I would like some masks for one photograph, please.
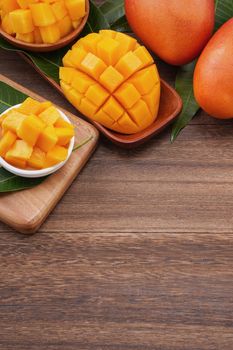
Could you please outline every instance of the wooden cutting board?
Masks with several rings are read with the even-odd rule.
[[[86,140],[90,140],[88,142],[74,152],[65,166],[56,173],[47,178],[44,182],[34,188],[17,192],[2,194],[0,194],[0,220],[22,233],[33,233],[37,231],[42,224],[81,170],[92,154],[97,144],[99,134],[95,127],[76,116],[59,107],[70,119],[76,127],[76,144],[85,143]],[[0,80],[6,83],[16,89],[40,101],[46,100],[45,99],[0,74]]]

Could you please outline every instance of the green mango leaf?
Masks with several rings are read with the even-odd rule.
[[[215,0],[215,10],[216,16],[215,27],[215,31],[219,29],[219,27],[223,24],[228,20],[233,17],[233,0]]]
[[[22,177],[17,176],[9,172],[3,168],[0,168],[0,193],[13,192],[17,191],[31,188],[36,186],[43,182],[45,179],[45,177],[41,178],[28,178],[26,179]]]
[[[4,49],[9,51],[20,52],[24,53],[34,64],[34,65],[46,75],[54,80],[58,83],[59,81],[59,67],[61,63],[62,58],[67,50],[68,49],[62,49],[51,53],[35,54],[17,48],[12,45],[0,37],[0,48]]]
[[[176,77],[176,81],[175,86],[176,90],[181,97],[183,102],[183,107],[182,111],[180,115],[174,124],[172,129],[171,138],[171,142],[174,142],[176,138],[180,132],[192,119],[196,114],[200,108],[195,99],[193,89],[193,75],[196,63],[195,61],[187,65],[180,67]]]
[[[113,24],[112,23],[111,29],[119,32],[129,33],[132,32],[132,31],[125,16],[123,17],[118,20]]]
[[[43,182],[47,177],[37,178],[33,179],[20,177],[15,175],[0,167],[0,193],[11,192],[17,191],[34,187]],[[25,94],[17,90],[3,82],[0,81],[0,114],[9,108],[15,105],[23,102],[28,96]],[[81,141],[80,143],[75,146],[73,151],[75,151],[86,145],[94,137],[90,135],[90,137],[86,139]]]
[[[21,103],[25,100],[27,96],[21,92],[18,91],[14,89],[6,84],[2,82],[0,82],[0,113],[2,113],[6,110],[14,105]]]
[[[110,27],[119,20],[123,18],[125,15],[125,13],[124,0],[116,0],[112,1],[110,0],[106,0],[99,8],[100,10],[104,16]]]

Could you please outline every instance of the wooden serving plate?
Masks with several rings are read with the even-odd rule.
[[[43,182],[39,185],[30,189],[17,192],[0,194],[0,220],[22,233],[35,233],[69,187],[88,160],[92,154],[96,147],[99,133],[94,126],[79,118],[59,107],[70,119],[76,127],[76,144],[85,143],[85,140],[90,140],[79,149],[74,151],[66,165],[57,172],[50,176]],[[41,101],[45,100],[45,99],[16,83],[1,75],[0,76],[0,80],[31,97]]]
[[[161,95],[160,106],[157,118],[153,124],[144,130],[138,133],[130,135],[126,135],[115,132],[105,127],[99,123],[87,118],[77,111],[77,115],[82,118],[88,119],[102,134],[114,143],[121,147],[126,148],[133,148],[140,145],[144,143],[155,135],[158,134],[173,121],[178,116],[182,109],[182,101],[180,97],[176,91],[167,83],[163,80],[161,80]],[[55,81],[46,75],[39,69],[34,64],[25,54],[20,52],[19,55],[27,62],[45,79],[53,86],[64,96],[59,84]]]
[[[84,18],[82,20],[79,26],[69,34],[54,44],[34,44],[23,42],[8,34],[0,28],[0,36],[1,36],[7,41],[11,44],[18,48],[29,51],[36,52],[49,52],[57,50],[65,46],[66,46],[75,40],[82,31],[85,26],[89,16],[90,9],[90,5],[89,0],[86,0],[86,14]]]

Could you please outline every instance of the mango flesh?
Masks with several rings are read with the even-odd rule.
[[[159,107],[160,95],[160,78],[152,57],[145,47],[139,45],[135,39],[127,35],[108,30],[104,30],[97,33],[92,33],[81,39],[66,54],[63,59],[63,63],[64,67],[60,67],[60,82],[62,90],[69,101],[84,115],[112,130],[126,134],[131,134],[139,132],[143,130],[153,123],[157,116]]]
[[[26,169],[43,169],[65,160],[68,154],[68,149],[71,138],[75,135],[74,126],[63,119],[60,113],[50,101],[39,102],[29,97],[18,108],[14,108],[0,116],[1,135],[0,142],[0,156],[4,158],[7,162],[16,167]]]
[[[66,36],[79,26],[86,13],[86,0],[0,0],[1,28],[8,34],[14,36],[18,40],[29,43],[33,43],[40,44],[44,43],[49,44],[53,44],[57,42],[62,38]]]
[[[232,67],[233,47],[233,19],[230,19],[215,33],[203,51],[197,63],[194,74],[194,92],[196,100],[205,112],[214,117],[222,119],[226,119],[233,118],[233,71]]]
[[[168,63],[174,65],[181,65],[186,64],[196,58],[205,46],[211,36],[214,28],[215,12],[215,5],[214,0],[145,0],[141,1],[137,0],[125,0],[125,8],[128,21],[131,27],[136,34],[144,43],[148,47],[163,60]]]

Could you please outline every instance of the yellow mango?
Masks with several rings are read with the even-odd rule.
[[[38,114],[38,112],[40,109],[41,104],[40,102],[35,100],[30,97],[28,97],[21,105],[18,109],[18,111],[22,113],[27,115]]]
[[[40,148],[36,147],[34,147],[33,151],[31,155],[31,156],[27,162],[27,165],[32,168],[37,169],[42,169],[46,167],[45,163],[46,157],[46,153],[41,150]]]
[[[60,118],[60,114],[55,106],[50,106],[50,107],[46,109],[41,113],[39,114],[39,118],[45,123],[48,125],[52,125]]]
[[[160,99],[160,80],[157,68],[152,57],[146,48],[142,46],[133,38],[125,34],[109,30],[102,30],[98,33],[92,33],[77,41],[63,58],[63,67],[60,67],[60,84],[65,96],[81,113],[111,129],[125,134],[129,134],[139,132],[145,129],[154,122],[158,114]]]
[[[46,27],[52,25],[56,22],[56,18],[53,12],[51,5],[47,3],[43,2],[44,3],[38,3],[32,4],[30,5],[31,13],[34,25],[40,27]]]
[[[5,154],[10,148],[13,145],[17,138],[16,134],[10,131],[7,131],[3,136],[0,141],[0,155],[2,158]]]
[[[47,126],[40,134],[40,135],[37,141],[36,146],[40,148],[42,151],[47,152],[53,148],[56,144],[58,140],[58,138],[56,134],[55,129],[53,126]]]
[[[61,36],[59,29],[57,24],[50,24],[52,25],[44,26],[39,28],[40,30],[41,37],[43,41],[43,43],[50,44],[51,44],[55,43],[60,40]]]
[[[73,129],[69,127],[70,128],[56,128],[55,126],[55,131],[58,138],[57,144],[61,146],[65,146],[69,143],[71,139],[74,135],[75,134]]]
[[[3,130],[7,131],[9,130],[16,133],[19,126],[22,122],[27,116],[16,110],[12,109],[3,120],[2,125]]]
[[[65,160],[66,160],[67,156],[68,156],[68,152],[67,148],[57,145],[51,149],[46,155],[46,166],[49,167],[53,166]]]
[[[13,11],[9,14],[13,29],[15,33],[22,34],[31,33],[34,29],[34,25],[32,19],[31,11],[29,9],[23,10],[25,9],[19,9]]]
[[[32,116],[28,116],[22,121],[17,129],[17,133],[18,137],[25,141],[33,147],[36,143],[43,129],[45,128],[46,124],[38,117],[34,115],[30,115]]]
[[[70,16],[73,21],[77,20],[85,16],[86,10],[85,4],[85,0],[66,0],[65,3],[66,6]]]
[[[11,159],[9,158],[16,159],[27,161],[31,156],[33,149],[29,144],[22,140],[16,140],[12,147],[8,150],[6,154],[6,158]]]

